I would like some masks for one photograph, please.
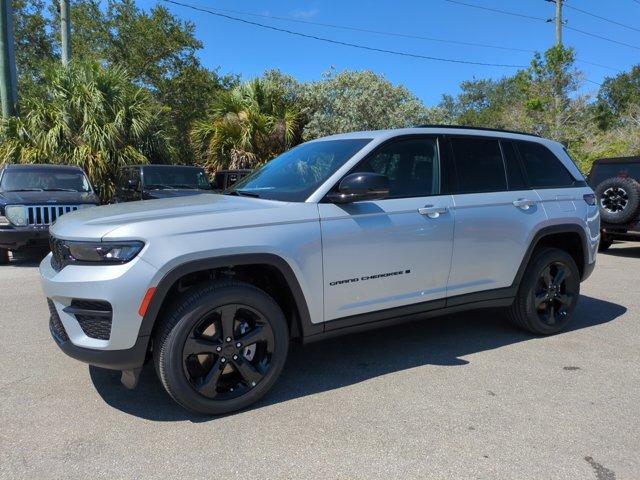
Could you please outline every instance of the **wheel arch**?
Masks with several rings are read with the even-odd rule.
[[[587,274],[587,266],[589,262],[589,252],[587,235],[583,227],[577,224],[563,224],[544,227],[537,231],[529,245],[518,270],[514,282],[514,286],[519,285],[534,252],[538,248],[543,246],[561,248],[571,255],[579,269],[580,275],[583,280]]]
[[[204,278],[200,281],[205,281],[207,273],[223,270],[244,272],[249,271],[253,268],[264,272],[266,268],[278,275],[283,283],[279,286],[287,288],[287,292],[282,292],[284,296],[291,296],[293,310],[288,312],[283,310],[290,324],[291,338],[300,338],[322,332],[322,324],[312,324],[308,306],[300,284],[293,270],[287,261],[278,255],[266,254],[241,254],[192,260],[178,265],[166,273],[157,284],[155,292],[142,321],[138,337],[146,336],[151,337],[158,319],[163,309],[171,300],[171,294],[182,280],[190,276],[201,274]],[[279,305],[283,307],[282,303],[276,298]],[[244,280],[242,276],[236,278]]]

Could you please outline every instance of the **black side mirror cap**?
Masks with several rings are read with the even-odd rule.
[[[341,180],[338,187],[338,191],[327,194],[326,199],[333,203],[347,203],[364,200],[373,200],[386,198],[389,194],[389,178],[385,175],[378,174],[371,172],[357,172],[348,175]]]

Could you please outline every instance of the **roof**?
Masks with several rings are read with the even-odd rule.
[[[633,163],[640,162],[640,156],[628,156],[626,157],[613,157],[598,159],[594,161],[594,164],[599,163]]]
[[[178,168],[185,168],[202,169],[203,167],[195,165],[189,165],[173,164],[169,165],[165,164],[140,164],[136,165],[127,165],[122,168],[150,168],[148,167],[165,169]]]
[[[30,170],[41,169],[64,170],[71,170],[82,171],[81,167],[74,165],[43,164],[6,164],[3,168],[10,170]]]
[[[488,137],[509,138],[533,141],[544,143],[550,142],[554,142],[533,134],[503,130],[458,126],[419,126],[419,127],[395,129],[352,132],[328,136],[315,140],[317,141],[326,140],[349,139],[363,138],[384,140],[385,139],[403,135],[429,134],[472,135]]]

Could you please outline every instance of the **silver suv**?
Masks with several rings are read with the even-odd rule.
[[[283,369],[291,338],[307,343],[336,335],[467,309],[503,307],[514,324],[540,335],[559,333],[570,322],[578,299],[580,284],[594,269],[599,236],[599,217],[593,193],[561,144],[534,136],[512,132],[450,127],[425,127],[408,129],[351,133],[313,140],[285,153],[219,195],[203,195],[102,206],[62,216],[51,229],[51,252],[39,266],[50,310],[50,330],[59,347],[70,356],[90,364],[122,371],[122,382],[133,389],[146,358],[150,353],[159,377],[168,394],[185,408],[212,415],[238,410],[260,399],[272,386]]]

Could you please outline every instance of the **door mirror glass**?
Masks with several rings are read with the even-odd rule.
[[[389,194],[389,178],[385,175],[369,172],[357,172],[348,175],[341,180],[337,192],[332,192],[327,195],[327,199],[333,203],[346,203],[363,200],[372,200],[386,198]]]

